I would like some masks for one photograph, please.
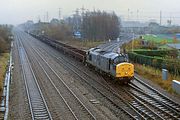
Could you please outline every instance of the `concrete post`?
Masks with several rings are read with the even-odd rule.
[[[167,80],[168,78],[168,70],[164,69],[162,69],[162,78],[163,80]]]

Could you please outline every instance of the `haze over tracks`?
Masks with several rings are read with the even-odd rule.
[[[15,43],[19,38],[21,40],[25,50],[27,54],[27,58],[29,59],[29,65],[31,65],[33,71],[38,83],[48,107],[50,112],[53,119],[64,119],[68,118],[71,119],[73,118],[73,114],[71,113],[72,111],[75,115],[74,119],[87,119],[118,119],[111,111],[100,103],[95,104],[91,102],[91,100],[96,98],[87,90],[81,84],[80,86],[78,78],[76,78],[72,77],[71,73],[65,69],[61,66],[52,58],[48,55],[49,56],[45,56],[39,51],[43,49],[37,49],[39,45],[40,46],[44,46],[44,43],[40,42],[39,41],[37,45],[35,39],[25,33],[21,31],[16,31],[15,34],[17,35],[15,39]],[[15,119],[13,118],[22,119],[31,119],[31,116],[28,103],[27,94],[22,95],[22,90],[18,90],[18,88],[23,88],[24,93],[25,91],[25,86],[24,81],[21,76],[22,81],[20,82],[21,84],[17,86],[13,85],[16,88],[12,94],[11,97],[16,96],[20,96],[22,102],[25,98],[25,102],[20,103],[18,102],[14,102],[17,104],[23,104],[21,105],[27,108],[25,109],[17,109],[12,106],[13,111],[10,111],[10,119]],[[67,88],[63,87],[63,82],[69,87],[69,88],[80,100],[84,106],[81,106],[73,96],[70,91],[67,90]],[[19,59],[17,56],[18,51],[14,51],[16,52],[14,53],[18,59],[15,60],[16,65],[19,65]],[[83,91],[87,91],[88,95],[88,97],[84,96],[82,92]],[[92,117],[86,112],[84,111],[88,110],[94,116]],[[13,101],[11,101],[11,104],[19,98],[15,97]],[[48,46],[45,46],[45,49],[49,50]],[[44,62],[41,58],[42,56],[45,60]],[[14,72],[19,71],[20,67],[19,68]],[[17,82],[17,80],[12,82],[14,83],[13,84]],[[62,82],[58,81],[62,78]],[[18,116],[18,114],[22,114],[22,116]],[[49,65],[49,68],[46,63],[46,61]],[[61,93],[62,97],[61,97],[59,93]],[[30,116],[28,117],[22,117],[24,116]],[[65,104],[65,100],[66,102],[68,104]],[[61,98],[64,97],[64,100]],[[76,86],[79,85],[78,87]]]

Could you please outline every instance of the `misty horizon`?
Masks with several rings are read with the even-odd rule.
[[[72,16],[75,12],[78,7],[79,9],[84,8],[90,10],[90,11],[95,10],[103,10],[108,12],[112,12],[113,11],[123,20],[135,21],[146,22],[150,20],[154,20],[159,23],[160,17],[160,12],[161,10],[162,18],[162,24],[166,25],[167,24],[167,20],[172,20],[172,24],[175,25],[179,24],[180,18],[180,11],[179,6],[178,6],[180,2],[177,0],[170,0],[172,1],[166,0],[153,0],[149,1],[141,0],[136,0],[132,1],[128,0],[110,0],[112,1],[98,0],[100,1],[94,0],[89,1],[87,0],[73,0],[69,1],[63,0],[52,0],[54,1],[46,0],[37,0],[39,1],[31,0],[9,0],[3,1],[1,0],[1,6],[0,11],[1,15],[0,20],[0,24],[13,24],[15,25],[20,24],[27,21],[28,20],[32,20],[36,23],[40,18],[42,22],[43,21],[47,21],[47,13],[48,15],[49,22],[52,18],[59,18],[59,8],[61,12],[61,18]]]

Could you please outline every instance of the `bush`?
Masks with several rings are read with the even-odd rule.
[[[10,34],[11,36],[11,26],[4,25],[0,25],[0,53],[5,52],[8,50],[9,50],[10,46],[10,42],[11,42],[8,37],[9,37]]]
[[[130,61],[134,61],[132,62],[137,63],[144,65],[142,64],[147,65],[160,69],[164,69],[163,68],[168,70],[170,72],[176,75],[179,75],[180,73],[180,61],[175,59],[164,59],[159,57],[145,56],[147,55],[138,54],[134,52],[129,52],[128,54]]]
[[[170,57],[177,58],[178,54],[178,51],[173,49],[174,50],[134,50],[135,53],[144,55],[149,56],[166,57],[169,56]]]

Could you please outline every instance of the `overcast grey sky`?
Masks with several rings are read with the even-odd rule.
[[[82,5],[83,7],[93,11],[93,8],[103,10],[111,11],[115,11],[118,16],[122,16],[126,21],[128,18],[128,8],[129,10],[129,20],[140,20],[142,21],[152,19],[156,19],[159,23],[160,9],[162,12],[163,23],[165,24],[167,20],[171,18],[173,23],[176,24],[180,24],[180,0],[0,0],[0,24],[18,24],[24,22],[28,20],[33,20],[36,22],[38,18],[39,15],[42,21],[43,19],[44,21],[44,17],[47,11],[48,11],[50,20],[53,17],[57,18],[58,16],[58,9],[61,8],[62,14],[64,16],[69,16],[73,14],[76,8],[82,8]]]

